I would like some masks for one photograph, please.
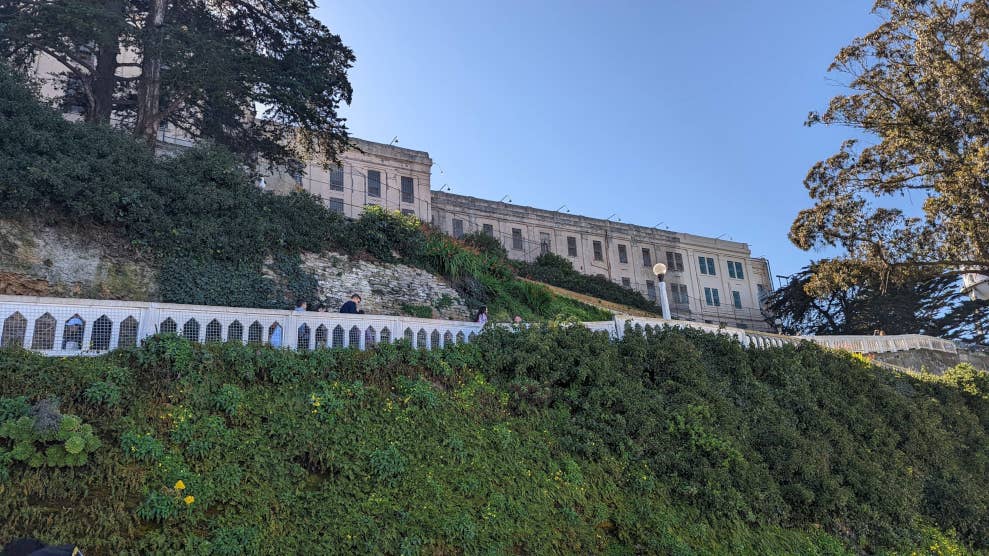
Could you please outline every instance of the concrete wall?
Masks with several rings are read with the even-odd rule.
[[[282,171],[265,175],[265,187],[279,193],[287,193],[294,190],[303,190],[318,196],[330,207],[342,207],[343,214],[352,218],[358,217],[367,205],[375,205],[415,215],[422,220],[428,221],[430,214],[430,180],[432,161],[428,153],[359,139],[352,139],[355,148],[340,154],[343,183],[331,184],[331,172],[327,169],[325,160],[315,159],[306,161],[304,175],[293,177]],[[380,194],[375,196],[368,186],[368,171],[380,172]],[[413,197],[410,202],[402,196],[402,177],[413,180]]]
[[[600,275],[650,297],[657,285],[651,266],[658,262],[668,263],[668,253],[681,255],[683,270],[671,268],[666,277],[673,313],[679,318],[765,330],[769,329],[760,308],[760,285],[766,293],[772,290],[768,260],[752,257],[747,244],[651,228],[434,191],[432,195],[432,222],[447,234],[485,232],[485,225],[489,226],[492,234],[501,241],[512,259],[534,261],[545,249],[569,259],[576,270],[589,275]],[[672,290],[674,284],[686,284],[688,299],[686,304],[678,304]],[[714,274],[701,274],[699,257],[714,260]],[[708,305],[704,288],[717,289],[720,306]],[[742,279],[733,278],[728,268],[729,262],[742,264]],[[741,308],[734,307],[732,292],[739,292]],[[576,253],[571,255],[568,246],[571,237],[576,246]],[[648,262],[643,256],[643,249],[649,252]],[[521,233],[521,245],[515,240]]]

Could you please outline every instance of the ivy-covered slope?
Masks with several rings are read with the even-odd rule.
[[[575,325],[523,331],[491,329],[473,343],[434,352],[416,351],[401,343],[367,351],[325,350],[301,354],[237,345],[193,345],[175,337],[156,337],[141,348],[97,358],[48,359],[20,351],[0,352],[0,422],[20,423],[46,415],[49,422],[72,415],[66,437],[10,435],[0,431],[0,541],[27,534],[51,542],[76,542],[89,554],[505,554],[837,554],[878,553],[956,554],[989,548],[989,492],[983,484],[989,470],[989,378],[963,367],[939,377],[899,375],[808,345],[770,350],[745,350],[727,339],[689,331],[631,332],[619,343]],[[29,455],[61,446],[86,426],[97,438],[81,442],[83,459],[41,461]],[[60,400],[61,418],[36,403],[53,396]]]
[[[80,231],[93,224],[116,232],[126,241],[149,254],[159,268],[161,298],[167,302],[289,309],[296,298],[315,299],[316,280],[300,268],[300,254],[331,249],[390,263],[399,260],[445,277],[462,293],[472,310],[488,304],[492,318],[510,320],[515,314],[532,321],[565,316],[588,320],[609,319],[610,314],[565,298],[555,297],[545,288],[519,281],[503,258],[477,250],[397,212],[371,208],[357,221],[346,219],[324,207],[316,197],[301,193],[281,196],[261,191],[235,158],[220,148],[206,146],[185,151],[181,155],[157,158],[131,136],[117,129],[65,121],[58,112],[38,101],[17,75],[0,64],[0,214],[10,217],[19,215],[67,222]],[[267,260],[278,277],[273,280],[261,271]]]

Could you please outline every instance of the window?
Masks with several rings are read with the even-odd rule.
[[[332,168],[330,171],[330,190],[337,191],[343,191],[344,187],[344,173],[342,168]]]
[[[516,250],[523,250],[523,243],[522,230],[517,228],[512,228],[512,248]]]
[[[548,254],[551,250],[551,242],[550,233],[540,232],[540,254]]]
[[[683,259],[682,254],[674,252],[666,252],[667,263],[668,271],[678,271],[682,272],[684,268],[683,263]]]
[[[704,287],[705,296],[705,300],[707,305],[712,306],[720,306],[719,293],[718,289],[714,288]]]
[[[331,211],[336,212],[340,214],[344,214],[344,202],[342,198],[334,198],[332,197],[328,199],[328,207]]]
[[[367,177],[367,195],[374,197],[381,197],[381,173],[376,170],[368,170]]]
[[[654,281],[648,280],[646,282],[647,298],[655,302],[657,298],[657,292]]]
[[[410,216],[415,216],[415,211],[411,209],[402,209],[401,212],[403,215]]]
[[[739,291],[732,291],[733,304],[736,309],[741,309],[742,307],[741,295]]]
[[[627,248],[625,245],[619,244],[618,247],[619,262],[623,264],[628,264],[628,259]]]
[[[567,236],[567,246],[568,256],[573,257],[577,257],[578,255],[576,238],[572,236]]]
[[[413,178],[406,176],[401,176],[401,202],[406,203],[410,203],[414,202],[414,185]]]
[[[463,220],[459,219],[453,219],[452,224],[453,236],[458,239],[464,235],[464,224]]]
[[[768,295],[766,286],[762,284],[757,284],[757,292],[758,298],[760,302],[765,302]]]
[[[741,262],[727,261],[727,265],[728,269],[729,277],[739,279],[744,279],[743,267]]]
[[[670,291],[673,303],[680,305],[689,305],[689,299],[686,284],[669,283]]]
[[[593,241],[593,257],[595,261],[603,261],[603,254],[602,245],[600,241]]]
[[[494,225],[488,224],[483,224],[482,228],[483,230],[484,235],[486,235],[490,237],[494,237],[493,226]]]
[[[698,257],[700,273],[704,275],[716,275],[716,270],[713,258],[700,256],[702,257]]]
[[[622,286],[626,288],[631,288],[631,283],[630,278],[626,277],[622,277],[621,280]]]
[[[652,260],[650,250],[647,248],[642,248],[642,256],[643,266],[649,268],[647,267],[652,267]]]

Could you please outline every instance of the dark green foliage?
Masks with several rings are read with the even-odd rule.
[[[521,276],[579,293],[661,315],[661,309],[654,303],[635,291],[624,287],[600,276],[590,276],[577,272],[568,259],[553,253],[541,254],[533,263],[516,262]]]
[[[402,314],[413,317],[422,318],[432,318],[432,307],[425,305],[419,305],[403,304],[401,307]]]
[[[42,399],[20,416],[14,415],[0,422],[0,478],[8,477],[13,468],[24,466],[32,468],[43,467],[71,467],[85,465],[90,455],[100,447],[101,443],[91,424],[84,424],[80,418],[73,415],[64,415],[59,412],[57,403]],[[21,404],[17,399],[11,401],[1,398],[9,408]]]
[[[986,549],[989,497],[985,489],[989,377],[964,365],[941,377],[896,374],[808,345],[770,350],[746,350],[726,339],[690,331],[629,331],[620,343],[567,322],[525,331],[490,329],[475,342],[426,353],[400,343],[368,351],[336,350],[296,353],[230,344],[195,345],[174,337],[158,338],[138,350],[92,359],[49,360],[21,351],[0,352],[0,409],[17,419],[30,410],[22,396],[43,391],[67,400],[78,400],[96,379],[110,380],[123,368],[139,379],[123,393],[119,408],[85,404],[72,408],[110,445],[77,469],[10,467],[4,485],[17,484],[24,497],[0,497],[0,514],[16,517],[0,524],[0,538],[41,529],[49,542],[75,542],[95,552],[397,553],[415,547],[426,553],[834,554],[914,550],[949,554],[962,549],[952,532],[973,548]],[[44,496],[56,491],[64,504],[51,506]],[[104,500],[106,483],[113,483],[112,504]]]
[[[15,215],[49,215],[74,222],[95,223],[118,231],[137,248],[150,252],[160,266],[160,292],[164,302],[268,308],[291,308],[295,299],[316,299],[317,281],[300,267],[302,253],[335,248],[352,255],[414,265],[449,279],[465,296],[472,310],[487,303],[494,318],[510,319],[516,313],[529,320],[545,320],[561,314],[589,320],[609,318],[604,312],[518,283],[504,257],[475,251],[412,217],[369,206],[357,221],[346,220],[304,192],[278,196],[259,190],[232,155],[217,147],[190,149],[177,156],[156,159],[130,137],[107,127],[66,122],[59,114],[35,101],[30,92],[8,69],[0,70],[0,212]]]
[[[491,235],[478,231],[461,236],[460,241],[467,245],[476,249],[481,253],[502,259],[507,259],[508,255],[507,251],[503,245],[498,239]]]

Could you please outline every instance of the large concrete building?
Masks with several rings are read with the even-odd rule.
[[[569,260],[577,271],[590,275],[598,275],[641,293],[651,300],[657,300],[659,283],[652,270],[654,264],[661,261],[667,265],[666,285],[674,317],[747,328],[768,329],[761,301],[771,289],[771,273],[767,259],[753,257],[746,244],[546,210],[433,191],[432,196],[432,222],[445,232],[457,237],[467,233],[480,232],[499,238],[512,259],[531,261],[543,253],[552,252]]]
[[[305,171],[292,175],[282,172],[267,175],[263,180],[264,187],[279,193],[286,193],[293,190],[305,191],[320,197],[329,208],[351,218],[359,216],[365,206],[375,205],[413,215],[427,222],[430,217],[430,181],[432,161],[428,153],[354,138],[352,142],[353,148],[339,155],[339,164],[328,169],[325,162],[312,160],[305,162]]]
[[[353,138],[353,148],[339,155],[339,164],[331,167],[321,160],[305,161],[302,173],[274,172],[263,177],[259,185],[279,194],[301,189],[319,197],[328,208],[352,218],[358,217],[366,206],[376,205],[415,216],[456,237],[473,232],[487,233],[499,239],[513,259],[529,261],[549,251],[569,259],[577,271],[590,275],[598,275],[657,300],[659,284],[651,269],[656,262],[665,262],[669,270],[665,282],[674,317],[747,328],[768,329],[762,301],[773,285],[768,260],[752,257],[747,244],[498,202],[430,190],[432,160],[427,152]],[[51,98],[60,94],[59,64],[48,57],[39,57],[35,70],[44,96]],[[188,137],[163,124],[159,137],[162,150],[166,153],[192,145]],[[69,106],[68,118],[76,117]]]

